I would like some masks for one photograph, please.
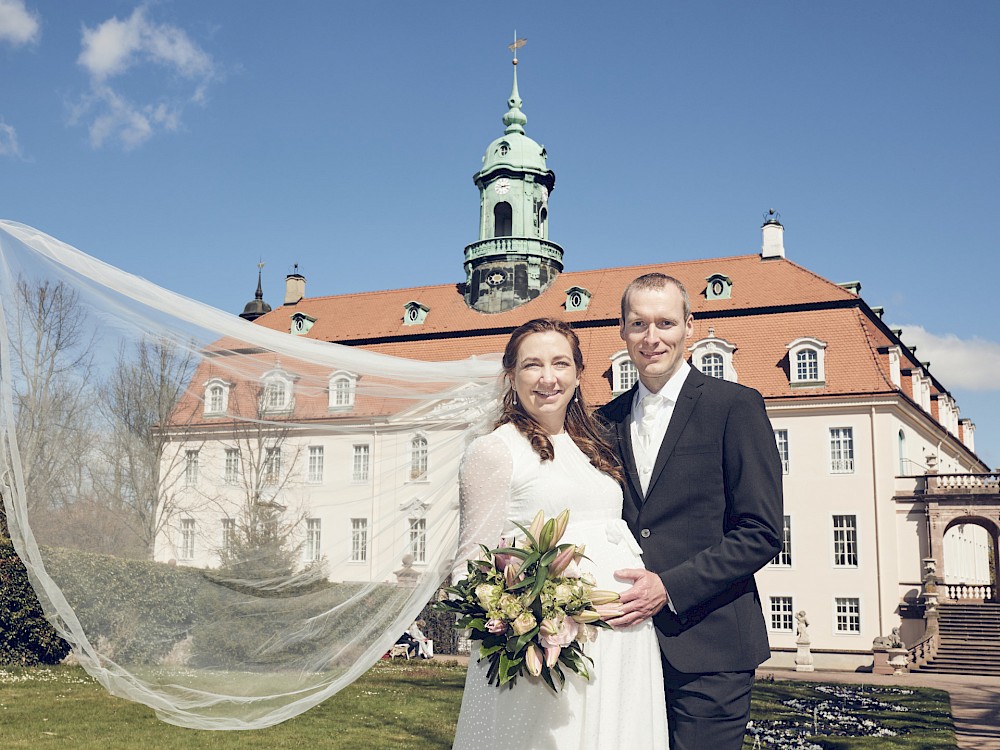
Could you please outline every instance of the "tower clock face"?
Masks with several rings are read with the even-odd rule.
[[[497,195],[506,195],[510,190],[510,183],[509,178],[503,177],[494,182],[494,190]]]

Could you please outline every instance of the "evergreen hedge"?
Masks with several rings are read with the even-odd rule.
[[[0,536],[0,666],[30,666],[59,663],[69,652],[71,647],[59,635],[45,618],[38,600],[30,584],[26,569],[8,538]]]

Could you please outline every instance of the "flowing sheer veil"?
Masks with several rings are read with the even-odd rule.
[[[85,669],[113,693],[151,706],[165,722],[202,729],[242,729],[269,726],[303,712],[349,684],[385,653],[431,597],[452,566],[458,537],[457,471],[468,439],[490,426],[496,406],[499,362],[489,358],[434,362],[401,359],[264,328],[176,294],[110,266],[28,226],[0,220],[0,422],[3,428],[0,482],[10,535],[47,615]]]

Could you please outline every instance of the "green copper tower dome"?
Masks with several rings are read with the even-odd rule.
[[[481,196],[479,240],[465,248],[466,302],[480,312],[500,312],[511,309],[536,297],[549,286],[562,269],[563,248],[548,240],[549,199],[555,183],[555,174],[546,167],[546,149],[527,136],[524,129],[527,119],[520,108],[522,104],[518,90],[515,57],[513,86],[504,118],[505,133],[489,145],[483,158],[483,168],[472,176]]]

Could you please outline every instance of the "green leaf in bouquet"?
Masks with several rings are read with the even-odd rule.
[[[522,560],[524,560],[532,554],[532,553],[525,549],[512,547],[506,547],[497,549],[491,551],[495,554],[501,554],[515,556]]]
[[[535,582],[530,594],[529,602],[533,602],[538,596],[548,578],[548,566],[540,564],[535,575]]]
[[[536,625],[533,629],[516,638],[509,638],[507,642],[507,652],[515,655],[523,653],[526,647],[537,635],[540,627]]]
[[[561,545],[550,550],[540,557],[540,564],[546,567],[550,566],[563,548],[570,545]]]
[[[480,659],[490,656],[500,651],[504,648],[505,644],[501,642],[502,643],[494,643],[490,645],[482,644],[480,651]]]
[[[523,662],[523,658],[509,658],[505,652],[501,652],[499,660],[499,686],[514,681],[520,672],[520,666]]]
[[[564,648],[560,654],[559,661],[567,665],[566,666],[585,679],[590,680],[590,673],[587,664],[588,660],[593,665],[593,661],[582,652],[576,644],[572,644]]]
[[[538,541],[532,533],[526,528],[520,524],[513,520],[514,525],[518,527],[525,535],[526,539],[530,542],[531,546],[537,549],[538,547]]]
[[[541,672],[541,676],[548,686],[555,692],[559,692],[559,690],[554,683],[552,673],[552,671],[548,668],[544,666]]]
[[[507,590],[511,592],[520,590],[534,585],[535,580],[535,576],[529,576],[523,580],[516,583]]]

